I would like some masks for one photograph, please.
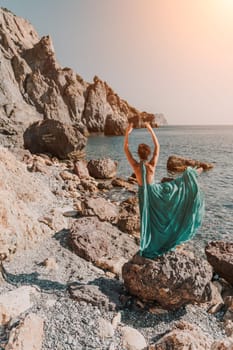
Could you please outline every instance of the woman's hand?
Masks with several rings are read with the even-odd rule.
[[[129,123],[126,130],[126,134],[130,134],[132,132],[133,128],[133,123]]]

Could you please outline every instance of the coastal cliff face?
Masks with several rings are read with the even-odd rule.
[[[31,24],[27,21],[16,16],[6,9],[0,8],[0,133],[18,141],[17,135],[21,135],[30,124],[36,121],[46,119],[54,119],[67,124],[71,124],[84,134],[94,132],[103,132],[107,135],[123,135],[128,119],[134,122],[135,127],[143,127],[143,121],[150,121],[154,126],[161,124],[161,118],[157,118],[156,115],[138,111],[117,95],[108,84],[97,77],[94,78],[92,83],[86,82],[70,68],[62,68],[57,61],[51,38],[47,36],[40,38]]]

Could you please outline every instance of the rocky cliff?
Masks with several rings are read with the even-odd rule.
[[[92,83],[87,83],[70,68],[62,68],[57,61],[51,38],[47,36],[40,38],[31,24],[24,19],[18,17],[6,9],[0,7],[0,128],[1,137],[9,138],[9,142],[22,140],[22,133],[29,125],[35,121],[46,119],[54,119],[67,124],[71,124],[84,134],[90,132],[103,132],[107,135],[120,135],[124,132],[128,119],[133,121],[136,127],[141,127],[146,119],[155,125],[160,123],[160,119],[153,114],[138,111],[123,100],[103,81],[95,76]]]

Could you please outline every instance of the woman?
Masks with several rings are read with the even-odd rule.
[[[145,144],[139,144],[138,148],[139,162],[134,159],[129,149],[128,138],[133,129],[133,124],[129,124],[127,128],[124,143],[124,150],[128,160],[136,176],[139,187],[138,193],[139,197],[140,219],[140,255],[149,258],[154,258],[167,252],[173,249],[178,245],[192,238],[198,228],[201,224],[204,212],[204,203],[203,196],[199,188],[197,181],[198,174],[202,172],[202,168],[196,169],[188,167],[183,174],[183,175],[170,182],[155,184],[153,181],[159,154],[160,146],[157,138],[150,124],[146,123],[146,127],[151,135],[154,146],[154,150],[151,158],[149,159],[151,152],[150,147]]]

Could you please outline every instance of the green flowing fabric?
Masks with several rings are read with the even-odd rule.
[[[171,250],[176,246],[192,238],[200,225],[201,225],[204,213],[204,201],[203,194],[199,187],[197,180],[198,175],[195,169],[188,167],[181,176],[169,182],[154,184],[146,184],[146,166],[142,163],[141,169],[143,181],[143,185],[139,187],[138,195],[139,197],[140,221],[140,255],[149,258],[154,258]]]

